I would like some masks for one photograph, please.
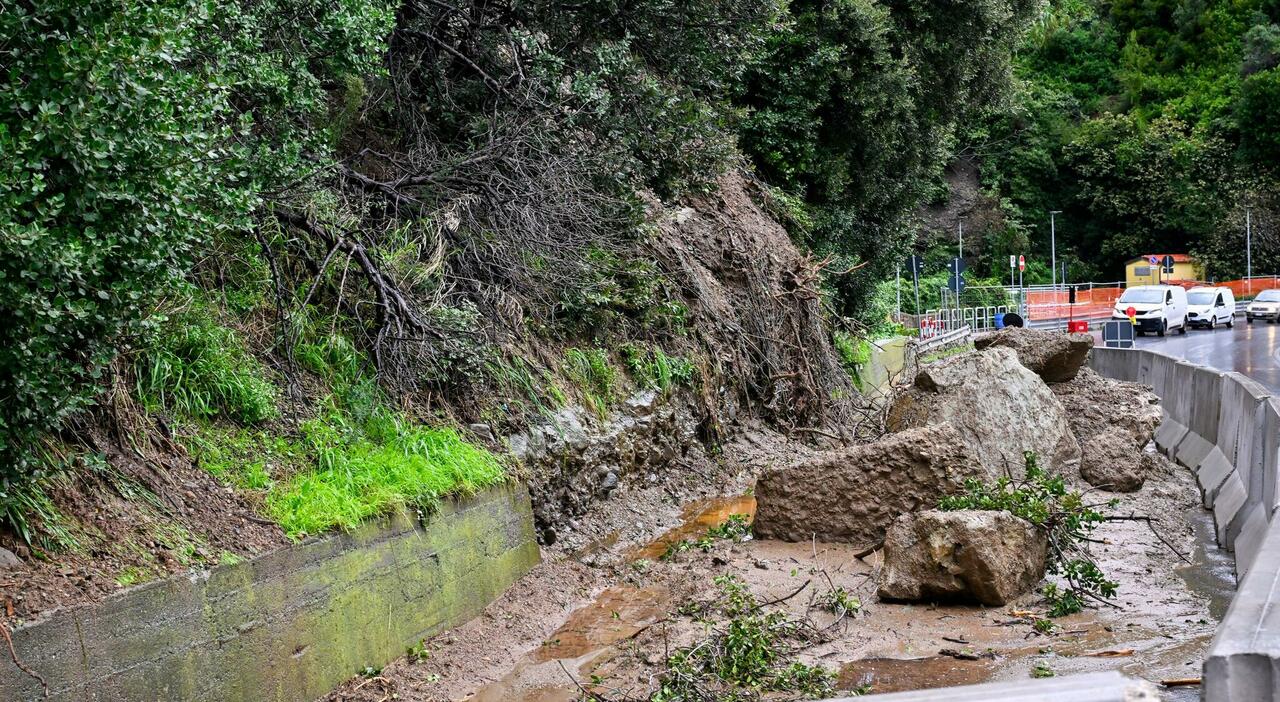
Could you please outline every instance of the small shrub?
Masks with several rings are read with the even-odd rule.
[[[853,595],[842,587],[836,587],[819,596],[817,603],[821,609],[837,616],[853,615],[859,612],[862,606],[860,599]]]
[[[792,660],[795,654],[814,640],[814,632],[802,621],[791,619],[782,611],[765,611],[740,578],[729,574],[714,579],[722,594],[713,607],[727,617],[727,621],[712,627],[707,639],[680,649],[669,656],[659,691],[650,699],[654,702],[682,702],[698,700],[759,700],[770,693],[783,692],[805,698],[819,698],[830,695],[835,685],[835,674],[820,666],[809,666]]]
[[[843,366],[858,390],[863,390],[863,381],[861,375],[862,369],[871,359],[871,344],[868,340],[857,338],[845,332],[835,331],[833,335],[834,345],[841,359]]]
[[[629,373],[639,386],[666,392],[676,386],[691,386],[697,371],[693,363],[681,357],[669,356],[658,345],[644,346],[628,342],[620,349]]]
[[[675,288],[660,271],[654,262],[642,259],[624,259],[613,253],[597,250],[589,253],[587,263],[592,267],[592,276],[583,286],[563,292],[556,312],[561,325],[571,332],[596,334],[605,329],[625,331],[629,327],[637,330],[682,332],[688,315],[688,307],[678,299]]]

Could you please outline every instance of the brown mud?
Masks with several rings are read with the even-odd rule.
[[[1030,677],[1035,669],[1060,675],[1114,669],[1155,681],[1198,676],[1203,656],[1232,588],[1229,557],[1222,558],[1207,532],[1189,472],[1164,460],[1140,492],[1121,496],[1111,515],[1152,519],[1107,522],[1096,533],[1095,555],[1104,572],[1121,584],[1113,606],[1099,606],[1055,621],[1053,634],[1038,633],[1031,624],[1046,611],[1042,599],[1033,592],[1005,608],[885,604],[874,599],[880,553],[857,559],[858,548],[844,544],[719,541],[706,553],[694,548],[666,561],[659,559],[672,541],[697,538],[732,514],[750,514],[754,505],[742,475],[722,483],[729,497],[695,500],[682,507],[665,503],[646,514],[656,524],[678,519],[677,525],[643,543],[615,530],[604,531],[589,548],[545,553],[547,561],[473,623],[426,642],[432,656],[414,663],[401,659],[373,678],[353,679],[328,700],[455,700],[568,702],[588,691],[612,699],[644,699],[657,688],[667,652],[701,637],[704,627],[675,611],[685,602],[709,602],[717,592],[713,577],[730,572],[743,579],[761,602],[791,597],[778,606],[825,632],[824,640],[800,654],[801,661],[826,667],[838,675],[840,690],[886,692]],[[838,618],[814,606],[815,597],[839,586],[859,597],[863,607],[857,616]],[[1169,699],[1195,699],[1195,687],[1166,691]],[[759,464],[766,450],[747,463]],[[1095,492],[1100,502],[1113,496]]]

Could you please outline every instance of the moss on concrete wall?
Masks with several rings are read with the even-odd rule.
[[[539,561],[528,494],[523,486],[496,487],[469,499],[446,503],[422,525],[403,515],[371,523],[353,532],[311,540],[241,563],[148,584],[92,605],[56,612],[44,621],[18,629],[13,636],[19,657],[49,681],[52,700],[272,700],[292,702],[314,699],[367,666],[380,667],[424,637],[467,621]],[[0,663],[0,700],[43,700],[40,685],[17,669],[5,655]]]

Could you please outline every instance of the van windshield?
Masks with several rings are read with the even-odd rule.
[[[1165,291],[1159,288],[1133,288],[1125,291],[1120,298],[1120,302],[1129,303],[1160,303],[1164,301]]]
[[[1216,297],[1216,293],[1212,291],[1199,291],[1188,293],[1188,302],[1192,305],[1209,305],[1214,303]]]
[[[1266,290],[1257,295],[1256,300],[1260,302],[1280,302],[1280,290]]]

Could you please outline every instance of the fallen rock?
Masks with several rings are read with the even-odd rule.
[[[760,477],[755,488],[757,506],[754,527],[756,537],[794,542],[811,540],[871,545],[880,542],[892,521],[905,512],[934,508],[942,496],[960,491],[966,478],[981,477],[984,472],[958,434],[948,426],[915,429],[887,436],[876,442],[826,454],[816,459],[793,467],[770,470]]]
[[[955,429],[992,479],[1006,475],[1024,478],[1024,451],[1037,453],[1041,466],[1063,472],[1077,469],[1081,452],[1062,405],[1042,379],[1019,362],[1014,351],[1006,347],[993,347],[986,350],[959,355],[925,366],[916,377],[914,385],[896,397],[887,416],[887,428],[892,431],[929,426],[949,426]]]
[[[1133,444],[1131,435],[1123,429],[1117,428],[1096,435],[1087,442],[1083,442],[1083,452],[1081,464],[1081,475],[1090,485],[1112,492],[1135,492],[1141,489],[1154,467],[1152,459],[1155,455],[1144,452]]]
[[[1162,415],[1157,396],[1145,386],[1104,378],[1086,367],[1071,381],[1053,385],[1051,389],[1063,405],[1081,448],[1081,476],[1092,485],[1120,492],[1129,492],[1139,490],[1149,472],[1141,462],[1144,448],[1150,443],[1162,419]]]
[[[1047,538],[1043,531],[1025,520],[1003,511],[962,511],[946,512],[933,510],[900,516],[889,529],[884,548],[884,564],[877,595],[884,601],[970,602],[991,606],[1004,605],[1033,588],[1044,576],[1047,552]]]
[[[25,565],[22,560],[12,552],[0,546],[0,571],[5,570],[21,568]]]
[[[1073,379],[1085,362],[1094,344],[1092,335],[1083,333],[1067,334],[1042,330],[1010,327],[975,337],[974,345],[977,350],[998,347],[1014,349],[1020,363],[1049,383],[1061,382]]]

